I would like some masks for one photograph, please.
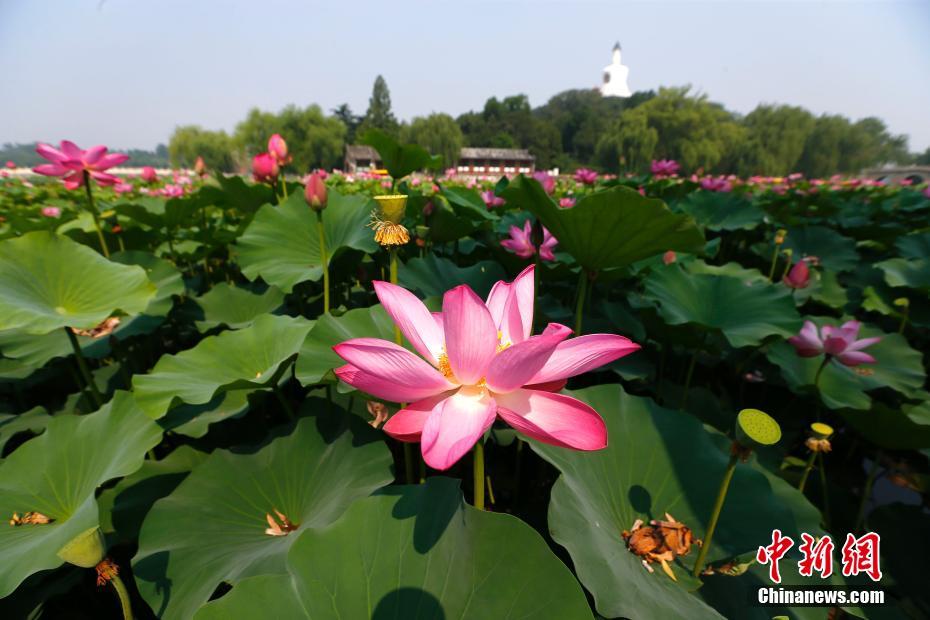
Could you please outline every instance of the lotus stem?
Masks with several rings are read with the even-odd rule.
[[[773,252],[769,274],[769,280],[774,282],[774,277],[775,271],[777,264],[777,260],[779,252],[779,246],[780,245],[776,244]]]
[[[473,460],[474,494],[473,500],[474,507],[479,510],[485,510],[485,483],[484,450],[482,440],[480,437],[479,441],[474,445]]]
[[[201,210],[201,226],[204,239],[204,255],[203,259],[204,271],[204,280],[208,290],[210,287],[209,275],[210,271],[209,266],[209,239],[207,227],[206,205],[204,205]]]
[[[588,274],[583,268],[580,272],[576,293],[577,296],[575,314],[575,336],[581,336],[583,325],[583,312],[585,299],[587,291],[588,279]]]
[[[117,594],[120,601],[123,616],[124,620],[132,620],[133,618],[130,595],[124,584],[118,575],[114,574],[109,580]]]
[[[802,493],[804,492],[809,475],[812,470],[813,469],[817,454],[817,452],[811,451],[804,470],[800,481],[798,486],[798,490]]]
[[[286,185],[286,180],[285,175],[282,171],[279,176],[279,179],[282,190],[282,192],[285,202],[288,197],[288,193]]]
[[[817,395],[817,405],[815,414],[815,418],[819,421],[822,404],[822,395],[819,386],[821,376],[824,370],[832,358],[827,354],[819,367],[815,375],[814,382],[815,391]]]
[[[867,477],[859,507],[857,513],[854,529],[855,532],[860,532],[864,522],[866,508],[872,493],[872,489],[879,472],[879,464],[883,453],[879,450],[876,454]]]
[[[88,172],[84,170],[84,186],[89,206],[89,210],[91,214],[102,251],[105,257],[109,258],[110,254],[108,247],[99,222],[99,218],[92,192],[91,185],[91,179]]]
[[[709,550],[711,546],[712,538],[724,504],[730,483],[734,473],[739,456],[735,453],[731,454],[727,468],[722,479],[711,515],[706,534],[693,570],[693,574],[696,578],[700,573]]]
[[[69,327],[63,328],[67,334],[76,358],[78,367],[84,381],[91,395],[92,400],[97,408],[103,406],[103,398],[93,379],[81,350],[80,345],[75,334]]]
[[[322,210],[316,211],[317,219],[317,224],[319,236],[319,242],[322,272],[323,272],[324,313],[330,313],[330,283],[328,267],[328,259],[327,254]]]

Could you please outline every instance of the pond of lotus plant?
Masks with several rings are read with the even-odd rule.
[[[293,175],[281,135],[254,159],[252,178],[214,174],[203,165],[165,177],[148,168],[136,179],[113,174],[126,156],[70,143],[39,146],[41,177],[0,179],[0,507],[0,607],[4,618],[651,618],[920,618],[929,616],[930,399],[925,361],[930,324],[930,190],[848,179],[684,177],[674,161],[657,161],[650,175],[610,177],[592,171],[482,180],[459,178],[424,151],[372,131],[365,139],[382,153],[386,171]],[[806,607],[782,598],[760,607],[759,592],[774,586],[881,592],[882,607],[847,598]]]

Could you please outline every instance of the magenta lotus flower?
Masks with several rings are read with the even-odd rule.
[[[492,190],[487,190],[483,192],[482,191],[481,196],[487,207],[489,209],[502,206],[505,204],[505,199],[500,197],[496,196]]]
[[[140,175],[143,181],[147,183],[153,183],[157,181],[158,177],[156,172],[154,168],[150,166],[144,166],[142,170]]]
[[[587,185],[591,185],[595,184],[598,178],[598,175],[596,171],[585,168],[579,168],[574,175],[574,181]]]
[[[570,208],[574,207],[576,203],[576,199],[572,197],[564,197],[559,200],[559,206],[562,208]]]
[[[61,209],[57,207],[51,206],[46,206],[41,209],[41,213],[44,217],[53,218],[59,218],[61,215]]]
[[[929,199],[930,199],[930,187],[928,187],[923,190],[923,195]]]
[[[732,191],[732,183],[727,178],[721,177],[704,177],[700,182],[700,187],[706,191],[726,193]]]
[[[666,177],[675,175],[679,171],[680,166],[675,160],[663,159],[661,160],[653,160],[650,169],[652,174],[657,177]]]
[[[113,186],[114,191],[118,194],[123,194],[130,193],[134,191],[134,187],[131,183],[121,182]]]
[[[279,175],[279,165],[276,159],[266,151],[257,155],[253,158],[252,167],[253,178],[258,182],[264,182],[273,183]]]
[[[572,330],[562,325],[550,323],[541,335],[531,336],[534,296],[534,266],[527,267],[512,283],[497,282],[484,302],[465,284],[445,292],[441,313],[432,314],[415,295],[400,287],[381,281],[373,283],[380,302],[421,358],[395,343],[373,338],[356,338],[335,346],[334,351],[348,363],[334,372],[343,382],[383,400],[409,404],[388,420],[383,429],[398,441],[420,442],[424,461],[434,469],[447,470],[477,443],[498,417],[521,433],[548,444],[580,450],[599,450],[607,445],[606,427],[595,409],[569,396],[557,393],[568,379],[618,359],[641,348],[622,335],[596,334],[569,339]]]
[[[793,266],[788,274],[782,280],[785,285],[793,289],[803,289],[808,287],[810,282],[810,272],[808,264],[806,260],[801,260]]]
[[[533,174],[533,178],[540,183],[547,194],[552,194],[555,188],[556,178],[544,171],[538,171]]]
[[[809,358],[824,354],[830,358],[834,357],[847,366],[853,367],[865,363],[875,363],[877,359],[861,350],[881,341],[881,337],[874,337],[858,339],[861,324],[857,321],[848,321],[839,327],[827,325],[818,330],[817,325],[808,319],[804,324],[799,334],[788,339],[789,343],[795,348],[797,354],[801,357]]]
[[[107,153],[107,147],[100,145],[83,150],[70,141],[62,140],[58,149],[43,143],[38,144],[36,152],[51,163],[38,166],[32,170],[40,175],[62,177],[65,188],[73,190],[84,185],[85,172],[101,186],[110,186],[120,182],[119,178],[105,171],[122,163],[129,159],[128,155],[116,153]]]
[[[16,165],[14,161],[10,160],[8,160],[5,165],[8,169],[12,169],[16,168]]]
[[[510,238],[501,241],[501,246],[511,251],[522,258],[529,258],[533,256],[537,250],[532,240],[532,223],[528,220],[526,220],[522,229],[516,226],[510,226]],[[558,240],[543,226],[543,241],[538,250],[541,259],[547,261],[554,261],[555,257],[552,250],[558,243]]]
[[[285,165],[291,162],[291,157],[289,156],[287,144],[281,135],[276,133],[269,138],[268,145],[268,152],[276,161],[280,165]]]

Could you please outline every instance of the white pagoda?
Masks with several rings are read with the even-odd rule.
[[[621,63],[621,47],[618,41],[614,46],[612,54],[612,61],[610,65],[604,68],[604,72],[603,83],[600,89],[601,94],[606,97],[611,96],[627,98],[633,95],[627,83],[629,72],[629,68]]]

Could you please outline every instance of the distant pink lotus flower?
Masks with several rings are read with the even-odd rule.
[[[804,324],[799,334],[788,339],[800,357],[814,357],[824,354],[829,358],[836,357],[842,364],[852,367],[865,363],[875,363],[876,359],[861,350],[881,341],[880,337],[857,339],[861,326],[857,320],[849,321],[838,327],[828,325],[823,327],[818,331],[816,324],[808,320]]]
[[[596,171],[585,168],[579,168],[574,175],[574,181],[587,185],[592,185],[596,183],[598,178],[598,175]]]
[[[922,191],[923,195],[929,199],[930,199],[930,186],[929,186]]]
[[[278,162],[273,156],[266,152],[257,155],[253,158],[252,167],[253,178],[258,182],[275,183],[280,171]]]
[[[113,187],[114,191],[118,194],[130,193],[134,191],[134,187],[132,184],[124,182],[118,182]]]
[[[203,177],[207,173],[206,165],[203,158],[200,156],[198,156],[195,161],[194,167],[194,171],[198,176]]]
[[[129,159],[128,155],[117,153],[107,153],[107,147],[100,145],[83,150],[70,141],[62,140],[58,149],[43,143],[38,144],[36,152],[51,163],[38,166],[32,170],[41,175],[62,177],[65,187],[70,190],[76,189],[84,185],[85,172],[101,186],[111,186],[119,182],[119,178],[105,171],[122,163]]]
[[[289,156],[287,144],[281,135],[276,133],[269,138],[268,145],[268,152],[276,161],[281,166],[288,164],[293,159]]]
[[[732,191],[732,183],[727,179],[723,177],[704,177],[700,182],[701,188],[707,191],[726,193]]]
[[[669,265],[677,261],[677,256],[675,250],[667,250],[663,255],[662,261],[665,265]]]
[[[576,199],[572,197],[564,197],[559,200],[559,206],[562,208],[570,208],[574,207],[576,203]]]
[[[794,265],[788,274],[782,280],[785,285],[793,289],[803,289],[808,287],[810,282],[810,271],[807,261],[801,260]]]
[[[588,405],[558,392],[568,378],[592,370],[638,350],[639,346],[623,336],[599,333],[568,339],[571,329],[551,322],[541,335],[531,336],[534,298],[534,266],[529,266],[511,284],[499,280],[484,302],[465,284],[445,292],[441,313],[432,314],[416,296],[401,287],[377,280],[374,284],[379,301],[420,356],[392,342],[374,338],[356,338],[334,346],[334,351],[348,363],[334,371],[343,382],[385,401],[411,404],[394,414],[383,427],[389,435],[403,442],[420,442],[424,461],[435,470],[447,470],[477,443],[498,417],[521,433],[547,444],[581,450],[600,450],[607,445],[607,428],[598,413]]]
[[[533,178],[540,183],[547,194],[552,194],[555,188],[556,178],[543,171],[538,171],[533,174]]]
[[[161,194],[169,198],[182,197],[185,195],[185,189],[183,186],[174,184],[166,184],[161,190]]]
[[[5,165],[8,169],[12,169],[16,168],[16,164],[12,160],[8,160]]]
[[[680,170],[680,166],[675,160],[663,159],[661,160],[653,160],[650,169],[653,176],[660,178],[674,176]]]
[[[500,197],[496,196],[492,190],[487,190],[483,192],[482,191],[481,196],[488,209],[503,206],[506,200]]]
[[[143,166],[141,173],[141,178],[144,182],[149,183],[153,183],[158,180],[158,176],[154,168],[150,166]]]
[[[61,215],[61,209],[57,207],[51,206],[46,206],[41,209],[41,213],[44,217],[53,218],[59,218]]]
[[[531,258],[536,252],[536,248],[532,240],[532,225],[530,221],[526,220],[522,229],[516,226],[510,226],[509,230],[510,238],[501,241],[501,246],[511,251],[522,258]],[[543,226],[543,241],[539,248],[539,255],[542,260],[547,261],[554,261],[555,257],[552,250],[558,243],[557,239]]]

